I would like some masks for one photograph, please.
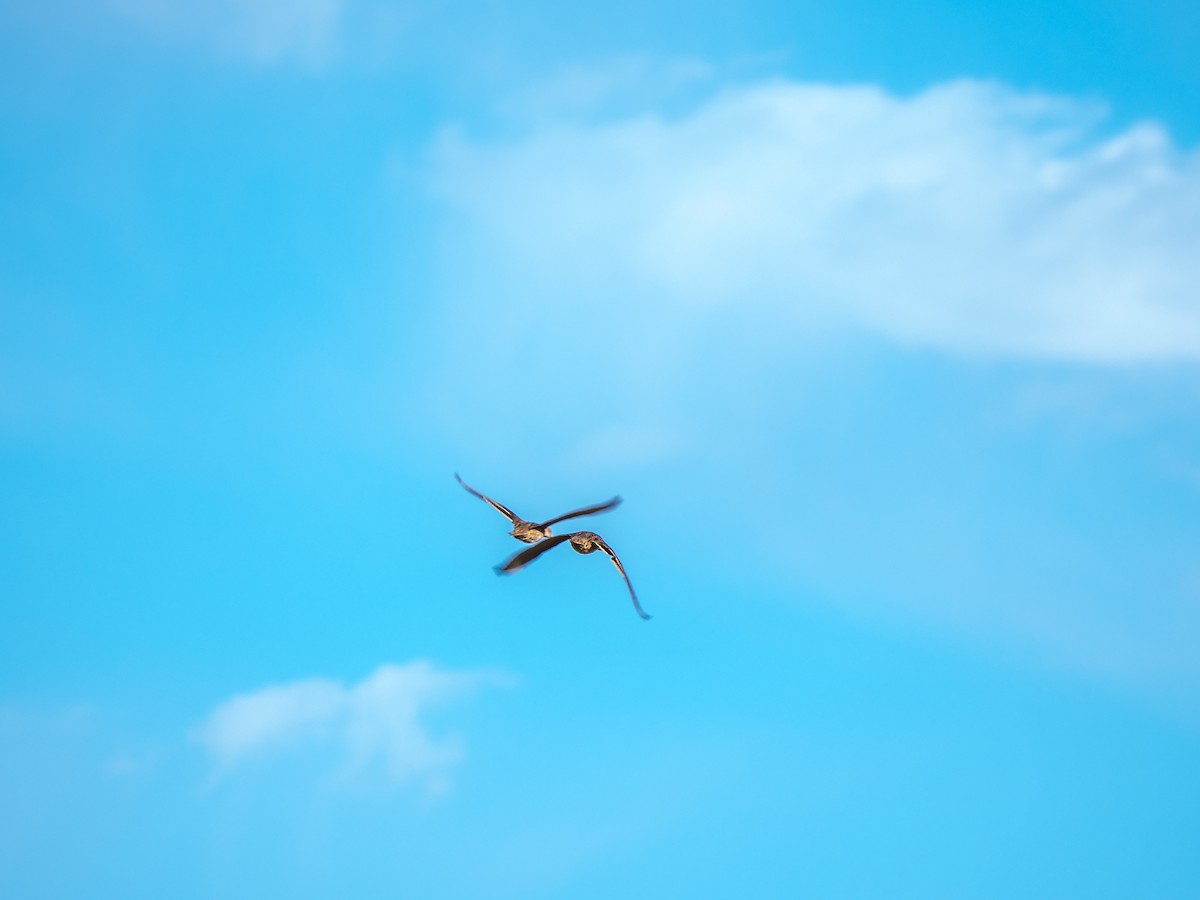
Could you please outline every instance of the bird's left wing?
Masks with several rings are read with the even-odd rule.
[[[569,540],[572,535],[568,533],[554,536],[541,540],[518,552],[500,565],[495,567],[495,571],[499,575],[511,573],[521,568],[542,554],[563,542]]]

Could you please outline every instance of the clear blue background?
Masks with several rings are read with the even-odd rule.
[[[448,198],[447,134],[487,153],[566,123],[687,114],[727,88],[779,81],[874,85],[899,97],[964,77],[1109,104],[1101,135],[1154,119],[1194,173],[1200,126],[1200,13],[1185,3],[657,4],[307,3],[225,0],[203,17],[174,2],[5,4],[0,23],[0,893],[14,897],[1194,897],[1200,895],[1200,370],[1188,355],[1123,362],[961,354],[850,328],[790,337],[772,310],[699,316],[684,308],[530,303],[538,273],[486,246],[491,227]],[[420,659],[454,670],[500,669],[516,679],[428,713],[431,733],[459,735],[466,751],[443,794],[425,792],[420,779],[330,784],[324,751],[298,745],[246,763],[212,785],[212,760],[190,734],[221,702],[266,686],[319,676],[355,684],[383,663]],[[497,580],[490,567],[516,549],[500,518],[453,483],[453,471],[530,519],[622,494],[624,506],[589,523],[617,548],[653,621],[641,623],[604,559],[556,551],[519,576]],[[577,114],[571,78],[616,67],[634,74]],[[673,60],[704,73],[680,91],[661,87]],[[688,335],[685,349],[655,346],[665,333]]]

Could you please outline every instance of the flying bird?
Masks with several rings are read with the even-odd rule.
[[[529,522],[522,519],[507,508],[470,487],[455,472],[455,478],[465,490],[487,503],[507,519],[513,526],[509,534],[520,541],[527,543],[533,543],[552,536],[549,526],[571,518],[603,512],[613,508],[621,503],[621,498],[617,496],[606,502],[572,511],[540,523]]]
[[[599,549],[607,555],[623,578],[627,586],[637,614],[643,619],[651,618],[641,607],[628,577],[618,557],[609,545],[598,535],[589,531],[580,531],[546,538],[512,556],[501,565],[496,567],[496,572],[501,575],[513,572],[525,566],[542,554],[565,541],[569,541],[572,549],[581,554],[589,554]]]

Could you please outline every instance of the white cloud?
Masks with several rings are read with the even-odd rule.
[[[378,765],[386,781],[397,785],[420,780],[430,791],[444,788],[448,773],[462,758],[461,744],[453,737],[437,739],[428,732],[422,720],[427,712],[486,684],[508,683],[511,679],[497,672],[443,670],[422,659],[401,665],[384,664],[358,683],[347,685],[331,679],[314,678],[270,686],[233,697],[217,706],[191,735],[208,750],[216,763],[218,777],[244,762],[269,752],[316,744],[333,747],[341,759],[337,778],[347,780],[366,774]]]
[[[728,309],[769,311],[775,329],[799,334],[812,327],[851,325],[905,344],[937,347],[959,354],[1115,362],[1200,356],[1200,154],[1178,151],[1159,125],[1142,122],[1109,137],[1099,134],[1105,111],[1095,102],[1020,92],[999,85],[966,81],[940,85],[905,99],[873,87],[844,87],[775,81],[721,92],[682,117],[641,116],[603,124],[547,124],[518,139],[476,143],[448,131],[435,149],[435,186],[528,280],[544,286],[546,308],[563,297],[604,298],[605,311],[621,313],[649,305],[706,312]]]
[[[320,731],[345,708],[350,691],[339,683],[325,679],[310,679],[262,688],[250,693],[236,696],[218,706],[197,730],[196,735],[222,766],[227,767],[272,745],[282,745]]]
[[[683,116],[645,115],[603,120],[557,116],[520,135],[476,140],[448,130],[433,150],[432,188],[446,203],[441,342],[431,347],[419,412],[468,454],[539,472],[621,466],[626,500],[640,494],[665,532],[688,530],[688,552],[729,576],[728,531],[699,522],[753,523],[755,539],[741,543],[735,560],[857,612],[1002,645],[1032,658],[1154,691],[1184,680],[1195,697],[1200,675],[1191,647],[1200,631],[1191,581],[1192,513],[1155,505],[1179,489],[1145,461],[1153,444],[1188,446],[1198,398],[1188,385],[1200,342],[1200,157],[1177,149],[1153,123],[1105,133],[1101,105],[970,82],[946,84],[905,99],[871,88],[773,82],[718,92]],[[670,477],[651,464],[670,455]],[[976,365],[1000,357],[1021,364]]]
[[[336,48],[347,0],[212,0],[202,3],[190,3],[183,0],[111,0],[116,10],[126,17],[166,37],[195,41],[210,46],[223,57],[263,65],[292,61],[317,67],[327,62]]]

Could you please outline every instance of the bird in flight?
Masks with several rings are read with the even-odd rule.
[[[621,500],[619,496],[603,503],[575,510],[540,523],[529,522],[522,519],[507,508],[470,487],[455,472],[455,478],[465,490],[487,503],[507,519],[513,525],[509,535],[525,543],[533,543],[551,537],[550,525],[572,518],[606,511],[620,504]]]
[[[497,574],[507,574],[522,568],[542,554],[565,541],[569,541],[572,549],[581,554],[589,554],[599,549],[608,556],[625,581],[637,613],[643,620],[652,618],[641,607],[628,577],[618,557],[609,545],[598,535],[589,531],[581,531],[546,538],[529,547],[518,552],[501,565],[496,567]]]

